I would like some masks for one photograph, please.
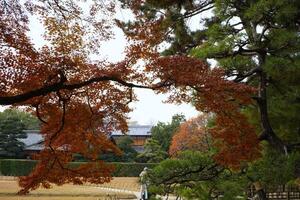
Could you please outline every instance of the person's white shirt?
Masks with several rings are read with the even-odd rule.
[[[139,176],[140,176],[141,184],[142,182],[141,187],[141,198],[144,199],[148,199],[147,185],[146,181],[147,183],[146,179],[147,171],[148,170],[146,166],[142,172],[141,172]]]

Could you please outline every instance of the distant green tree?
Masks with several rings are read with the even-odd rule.
[[[156,126],[153,126],[151,130],[152,136],[152,138],[158,141],[164,151],[168,152],[172,138],[175,133],[178,129],[181,123],[185,121],[185,116],[181,114],[177,114],[173,116],[172,119],[171,123],[168,123],[158,122]]]
[[[0,115],[0,157],[9,158],[19,158],[23,156],[24,145],[25,144],[17,139],[26,138],[27,136],[25,132],[23,132],[25,125],[21,120],[21,119],[16,116],[5,115],[4,116],[2,112]]]
[[[120,161],[133,162],[136,157],[138,153],[137,152],[132,146],[133,142],[132,138],[128,136],[123,136],[117,142],[116,141],[117,145],[123,153],[120,157],[119,160]]]
[[[138,152],[132,147],[133,141],[131,137],[130,136],[126,136],[124,135],[116,140],[116,142],[115,142],[117,146],[122,152],[122,154],[120,155],[116,155],[115,153],[111,152],[107,152],[103,154],[100,155],[100,159],[109,162],[134,162],[138,154]],[[78,156],[78,160],[82,159],[82,156]]]
[[[11,117],[15,117],[19,119],[24,125],[24,129],[27,130],[39,130],[40,128],[40,122],[37,117],[34,116],[29,113],[16,109],[7,109],[0,113],[0,120],[4,118]]]
[[[148,139],[145,144],[144,149],[145,147],[144,152],[137,156],[137,160],[140,162],[145,162],[154,163],[159,162],[163,160],[167,157],[167,152],[162,149],[162,147],[158,141],[154,139]]]

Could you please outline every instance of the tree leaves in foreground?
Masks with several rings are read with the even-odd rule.
[[[287,156],[279,153],[271,147],[266,147],[263,152],[262,157],[250,163],[244,163],[244,166],[238,170],[230,171],[227,167],[227,175],[225,180],[222,175],[216,177],[214,181],[211,179],[202,179],[201,181],[195,182],[193,177],[187,177],[184,175],[179,175],[179,178],[173,180],[172,187],[161,188],[161,183],[158,183],[158,187],[156,188],[157,183],[156,179],[161,180],[165,184],[169,183],[167,178],[160,179],[163,173],[170,174],[169,170],[174,170],[174,174],[178,172],[178,169],[172,167],[176,165],[175,163],[186,159],[181,155],[186,155],[186,150],[192,151],[196,155],[206,156],[212,161],[218,150],[211,145],[215,142],[209,131],[212,124],[213,116],[205,115],[201,115],[196,118],[191,119],[181,125],[178,132],[173,137],[170,151],[173,155],[172,159],[176,161],[169,161],[169,165],[161,163],[154,171],[154,175],[150,178],[156,183],[153,183],[154,192],[161,194],[168,191],[168,192],[190,199],[196,198],[205,199],[211,199],[217,195],[222,195],[226,199],[232,199],[244,196],[246,199],[246,194],[249,189],[249,186],[257,185],[256,192],[260,198],[265,198],[264,189],[275,190],[280,185],[297,185],[297,173],[300,158],[298,152],[294,152]],[[183,169],[191,170],[191,168],[196,168],[202,164],[194,163],[189,161],[191,166],[182,166]],[[193,182],[186,187],[186,182]],[[216,193],[214,194],[207,194],[210,192],[208,191]],[[207,164],[202,159],[203,165]],[[174,175],[169,175],[170,179]]]
[[[266,141],[276,150],[283,154],[299,151],[299,117],[295,114],[299,112],[299,35],[299,1],[276,1],[225,1],[221,0],[213,1],[166,1],[158,3],[150,0],[137,1],[121,1],[124,7],[129,8],[134,12],[136,18],[127,23],[119,21],[119,26],[123,28],[128,37],[137,42],[131,47],[138,51],[145,51],[145,49],[155,49],[166,41],[170,46],[161,54],[175,57],[179,55],[188,55],[194,58],[205,59],[214,59],[224,70],[224,75],[228,79],[255,87],[256,91],[252,93],[255,101],[254,105],[247,108],[254,110],[250,118],[259,125],[256,129],[260,141]],[[217,114],[216,119],[217,129],[214,137],[219,137],[223,144],[239,147],[238,140],[232,138],[235,134],[236,138],[240,135],[231,131],[235,129],[244,131],[247,124],[243,124],[243,128],[238,125],[244,123],[239,121],[237,116],[232,117],[237,124],[233,124],[227,131],[224,125],[230,123],[227,119],[219,118],[226,113],[226,107],[221,105],[222,113],[209,109],[201,107],[202,111],[208,110]],[[203,90],[194,86],[193,77],[202,68],[194,67],[189,74],[189,80],[181,73],[182,79],[186,80],[185,85],[189,85],[194,90],[195,100],[195,107],[200,109],[199,105],[206,104],[210,105],[215,103],[205,101]],[[226,156],[229,151],[239,152],[234,148],[222,151],[218,159],[224,163],[236,162]],[[177,65],[167,70],[171,80],[176,76],[171,72],[176,71]],[[224,91],[219,84],[213,91]],[[155,35],[155,40],[144,36]],[[240,134],[250,137],[251,133]],[[218,99],[215,95],[208,99]],[[226,101],[231,99],[219,97]],[[246,117],[240,116],[245,121]],[[204,88],[210,88],[203,84]],[[231,138],[231,142],[225,139]],[[254,140],[248,137],[249,141]],[[224,123],[221,128],[220,123]]]
[[[194,151],[185,151],[180,153],[176,159],[168,159],[160,163],[159,165],[149,172],[150,191],[154,194],[164,195],[173,194],[189,199],[201,199],[205,200],[210,199],[214,199],[221,195],[223,196],[222,198],[230,200],[238,196],[245,198],[245,189],[247,185],[247,180],[245,176],[241,176],[233,173],[227,169],[217,164],[209,153],[205,153]]]
[[[80,1],[73,0],[61,1],[52,0],[28,1],[0,0],[1,9],[0,14],[0,105],[26,106],[41,122],[41,133],[44,138],[44,148],[35,158],[39,161],[35,169],[28,177],[20,177],[21,195],[41,186],[49,188],[52,183],[59,185],[66,183],[82,184],[83,182],[102,183],[109,181],[113,167],[98,160],[99,154],[107,152],[119,153],[119,149],[108,140],[108,135],[115,130],[127,131],[127,115],[131,110],[128,104],[136,99],[132,88],[144,88],[156,90],[157,93],[169,93],[169,102],[178,103],[182,102],[193,103],[197,110],[214,113],[216,117],[216,124],[211,135],[218,139],[219,154],[215,157],[218,163],[235,168],[240,167],[241,163],[255,160],[260,154],[259,142],[254,127],[248,123],[247,118],[241,111],[241,106],[253,105],[252,97],[257,91],[252,86],[227,80],[227,71],[219,67],[211,68],[205,61],[180,53],[172,56],[160,57],[158,46],[168,31],[169,23],[163,23],[163,16],[145,9],[146,15],[138,9],[145,4],[138,1],[130,1],[131,7],[137,21],[130,24],[129,31],[124,28],[123,23],[114,19],[116,5],[110,1],[89,1],[83,10]],[[101,45],[112,37],[111,28],[114,24],[122,27],[129,41],[124,60],[117,63],[110,63],[101,58]],[[30,31],[29,20],[31,15],[42,23],[45,30],[43,36],[46,44],[41,47],[36,46],[28,36]],[[176,42],[188,44],[190,40],[185,40],[184,23],[184,19],[179,15],[180,20],[176,25]],[[81,155],[90,161],[76,169],[69,166],[75,155]],[[179,16],[173,14],[173,10],[180,14],[177,9],[170,9],[169,24]],[[176,1],[176,6],[184,6],[188,9],[194,9],[193,5]],[[173,4],[160,3],[155,5],[167,8]],[[201,6],[211,6],[212,2],[208,1]],[[185,46],[182,46],[181,52],[185,52]],[[188,14],[196,13],[202,9]]]

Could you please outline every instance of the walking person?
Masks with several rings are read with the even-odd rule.
[[[141,187],[141,200],[148,200],[147,182],[147,174],[148,169],[149,168],[145,167],[142,172],[141,172],[139,176],[140,176],[141,184],[142,182]]]

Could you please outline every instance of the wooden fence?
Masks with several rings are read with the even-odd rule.
[[[290,186],[280,185],[282,186],[273,187],[269,187],[265,188],[266,193],[267,197],[268,200],[300,200],[300,186]],[[249,199],[256,199],[254,198],[255,194],[255,190],[254,186],[251,186],[249,189],[248,195]]]

